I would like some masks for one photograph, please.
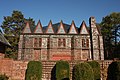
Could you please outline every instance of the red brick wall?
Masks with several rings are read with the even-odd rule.
[[[50,60],[56,60],[54,61],[59,60],[71,60],[71,49],[51,49],[50,52]]]
[[[1,59],[0,62],[0,74],[6,74],[9,78],[13,80],[13,79],[16,80],[24,80],[25,78],[25,72],[27,67],[27,63],[29,62],[25,61],[13,61],[15,60],[4,58],[6,59]]]
[[[4,58],[6,59],[1,59],[0,62],[0,74],[6,74],[9,78],[11,80],[25,80],[25,72],[27,68],[28,61],[13,61],[15,60]],[[50,80],[51,76],[51,73],[52,69],[56,63],[56,61],[42,61],[42,67],[43,65],[42,70],[42,79],[45,80],[43,79],[47,80]],[[107,69],[108,66],[112,61],[113,60],[109,61],[105,60],[107,61],[97,61],[100,63],[101,69],[102,70],[103,70],[106,66]],[[76,61],[72,60],[74,61],[69,61],[70,67],[70,72],[71,76],[69,77],[72,77],[72,70],[74,65],[78,62],[84,62],[82,61]],[[103,71],[102,71],[101,71],[101,75],[102,79],[104,76],[102,75]]]
[[[3,59],[5,55],[6,54],[0,53],[0,59]]]

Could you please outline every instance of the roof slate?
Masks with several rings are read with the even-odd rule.
[[[60,25],[60,21],[59,23],[52,24],[53,29],[55,34],[56,34]],[[69,28],[70,30],[71,25],[64,23],[62,23],[64,27],[66,33],[69,33]],[[48,26],[49,25],[45,26],[42,27],[43,33],[47,33],[46,32]],[[36,27],[37,26],[32,27],[34,26],[30,26],[30,28],[33,34],[34,32],[34,31]],[[81,25],[80,27],[75,27],[78,33],[80,33],[80,31],[82,24]],[[101,32],[100,27],[97,23],[96,26],[100,34],[101,34]],[[86,26],[86,23],[85,25],[88,31],[90,31],[90,27]],[[81,22],[83,23],[85,21]]]
[[[10,44],[1,32],[0,33],[0,42],[6,45],[7,46],[12,46]]]
[[[58,28],[60,25],[60,23],[55,23],[57,24],[52,24],[53,29],[56,34],[58,30]],[[71,25],[63,23],[64,28],[67,33],[68,33]],[[44,26],[43,29],[44,34],[48,26]]]

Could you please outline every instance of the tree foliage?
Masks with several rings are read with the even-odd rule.
[[[24,27],[26,22],[27,22],[28,20],[33,27],[35,23],[34,22],[32,18],[27,19],[23,17],[25,16],[22,14],[22,12],[14,10],[11,15],[12,16],[4,16],[4,20],[1,26],[3,30],[4,34],[4,35],[10,43],[12,47],[13,48],[7,48],[7,49],[6,53],[8,57],[12,57],[16,58],[17,56],[18,46],[19,36],[22,31],[22,30]]]
[[[96,61],[88,61],[87,63],[92,67],[94,75],[94,80],[100,80],[100,64]]]
[[[80,63],[76,64],[73,68],[72,80],[94,80],[94,75],[92,67],[87,63],[86,62],[84,63]]]
[[[4,74],[5,75],[0,75],[0,80],[8,80],[9,78]]]
[[[41,80],[42,76],[42,63],[38,61],[30,61],[27,66],[27,68],[25,76],[25,80]]]
[[[113,62],[109,65],[108,70],[108,79],[106,80],[120,80],[120,62],[116,61],[114,62]]]
[[[111,14],[106,16],[102,19],[101,26],[101,30],[102,34],[104,37],[104,42],[105,54],[107,57],[111,57],[112,55],[110,54],[115,53],[113,54],[117,53],[115,54],[119,53],[115,51],[119,50],[120,50],[120,49],[117,49],[117,45],[118,47],[120,43],[120,13],[119,12],[117,13],[113,12],[115,13],[111,13]],[[119,55],[115,56],[114,54],[114,57],[117,57]]]
[[[56,80],[69,80],[70,76],[70,70],[69,63],[67,61],[63,61],[59,60],[61,61],[57,61],[56,66]]]

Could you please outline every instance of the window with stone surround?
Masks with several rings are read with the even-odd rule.
[[[89,39],[86,39],[86,46],[89,47]]]
[[[32,53],[31,52],[31,49],[25,49],[25,53],[28,54]]]
[[[80,46],[80,38],[75,38],[75,40],[74,41],[76,42],[71,42],[72,45],[73,43],[74,47],[79,48]]]
[[[82,48],[89,48],[89,39],[82,39]]]
[[[24,41],[23,44],[24,49],[25,48],[29,48],[33,46],[32,41],[33,43],[33,39],[31,37],[27,36],[25,36],[23,40]]]
[[[43,46],[42,45],[42,38],[39,38],[39,47]]]
[[[34,48],[37,48],[38,46],[38,39],[36,38],[34,38]]]
[[[58,48],[62,48],[66,47],[66,39],[64,38],[58,38]]]
[[[48,38],[47,41],[47,48],[50,48],[50,38]]]
[[[62,44],[61,38],[58,38],[58,46],[59,48]]]
[[[34,48],[37,48],[42,46],[42,38],[34,38]]]
[[[63,38],[63,45],[65,48],[66,44],[66,40],[67,39]]]

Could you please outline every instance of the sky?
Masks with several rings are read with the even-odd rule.
[[[38,20],[40,20],[43,26],[49,25],[48,24],[51,19],[53,24],[56,23],[61,22],[59,21],[63,20],[63,22],[67,24],[71,24],[71,23],[73,19],[75,23],[78,28],[81,24],[83,20],[85,21],[88,26],[89,26],[89,20],[90,16],[94,16],[96,18],[96,22],[99,23],[102,21],[102,18],[108,15],[113,12],[120,12],[120,0],[0,0],[0,25],[1,25],[4,19],[3,20],[3,16],[11,16],[13,10],[17,10],[22,12],[25,18],[29,18],[30,17],[34,19],[37,25]]]

